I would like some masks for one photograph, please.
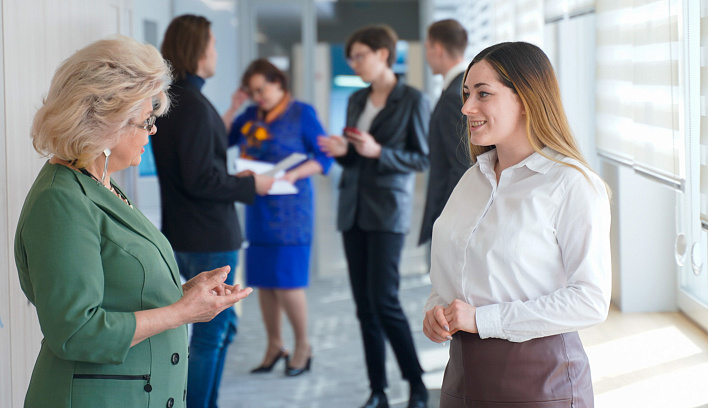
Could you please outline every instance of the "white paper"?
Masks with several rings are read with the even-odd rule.
[[[292,167],[307,159],[307,155],[300,153],[293,153],[287,157],[276,164],[271,170],[267,171],[263,174],[271,176],[276,177],[275,175]]]
[[[257,174],[263,174],[273,169],[274,165],[271,163],[241,158],[235,158],[235,165],[234,174],[250,170]],[[285,173],[283,171],[282,174],[276,175],[279,177]]]
[[[227,159],[226,163],[227,165],[227,172],[230,176],[236,174],[236,160],[240,155],[240,150],[239,145],[234,145],[226,149]]]
[[[305,160],[307,156],[300,153],[294,153],[276,164],[260,161],[247,159],[236,157],[233,161],[233,173],[229,167],[230,174],[235,174],[248,170],[252,171],[257,174],[262,174],[277,178],[268,193],[270,195],[277,195],[298,194],[298,189],[292,184],[279,178],[285,174],[285,170]]]
[[[270,195],[280,195],[297,194],[299,190],[292,184],[284,180],[280,179],[274,182],[271,188],[268,193]]]

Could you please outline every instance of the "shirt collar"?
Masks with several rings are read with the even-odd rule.
[[[443,80],[443,85],[441,89],[446,90],[457,76],[462,73],[464,73],[467,67],[467,63],[465,61],[461,61],[461,62],[454,66],[444,75]]]
[[[545,174],[556,162],[536,152],[535,152],[519,164],[524,165],[531,170],[541,174]],[[544,154],[549,157],[560,161],[563,157],[560,153],[555,152],[554,150],[547,146],[540,150]]]
[[[204,79],[199,76],[188,73],[186,73],[186,77],[185,79],[201,91],[205,83],[205,79]]]
[[[520,162],[509,168],[514,169],[526,166],[528,169],[538,173],[545,174],[555,163],[554,161],[547,158],[537,152],[535,152]],[[492,149],[480,155],[477,158],[481,171],[486,174],[492,174],[494,171],[494,165],[497,160],[497,153],[496,149]],[[562,159],[561,154],[556,152],[549,147],[545,146],[541,151],[545,155],[558,160]]]

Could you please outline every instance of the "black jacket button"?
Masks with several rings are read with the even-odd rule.
[[[173,365],[177,365],[179,362],[180,358],[178,353],[173,353],[171,357],[171,361]]]
[[[166,405],[167,408],[172,408],[174,405],[174,400],[173,398],[169,398]]]

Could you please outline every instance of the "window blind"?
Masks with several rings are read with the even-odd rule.
[[[708,54],[708,1],[702,0],[700,6],[700,76],[699,80],[700,84],[700,185],[699,189],[700,193],[700,217],[702,221],[708,222]]]
[[[485,48],[493,44],[494,38],[494,33],[492,32],[493,24],[493,3],[489,0],[481,1],[467,1],[466,6],[461,5],[458,11],[458,17],[460,22],[466,29],[468,33],[468,47],[465,56],[466,61],[470,61],[481,51]]]
[[[446,18],[455,18],[464,26],[468,33],[469,46],[465,58],[470,61],[479,51],[495,43],[506,41],[526,41],[541,46],[543,41],[544,19],[544,0],[510,0],[506,1],[482,0],[434,0],[434,21]],[[572,1],[593,3],[595,0],[572,0]]]
[[[515,31],[513,41],[525,41],[539,46],[543,46],[544,28],[544,4],[543,0],[517,0],[515,14]]]
[[[593,11],[595,6],[595,0],[546,0],[544,3],[544,10],[545,22],[551,22],[559,20],[567,16],[571,17]]]
[[[678,0],[596,0],[597,46],[596,82],[597,86],[597,145],[600,153],[631,165],[636,169],[663,179],[679,181],[685,177],[683,167],[684,147],[679,125],[679,107],[680,103],[679,77]]]
[[[493,22],[494,27],[493,32],[494,36],[493,43],[508,41],[526,41],[541,46],[543,38],[544,18],[544,7],[543,0],[514,0],[516,1],[493,2]]]

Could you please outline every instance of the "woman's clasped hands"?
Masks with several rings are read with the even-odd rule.
[[[249,288],[240,289],[240,285],[229,285],[224,282],[230,270],[229,265],[209,271],[204,271],[190,280],[183,285],[183,297],[174,305],[180,307],[180,312],[187,323],[193,323],[209,321],[222,311],[232,306],[252,293],[253,289]]]
[[[446,307],[438,305],[426,312],[423,323],[423,330],[425,335],[431,340],[437,343],[441,343],[448,340],[452,340],[452,336],[458,331],[463,331],[471,333],[478,333],[476,321],[476,307],[458,299],[456,299]]]

